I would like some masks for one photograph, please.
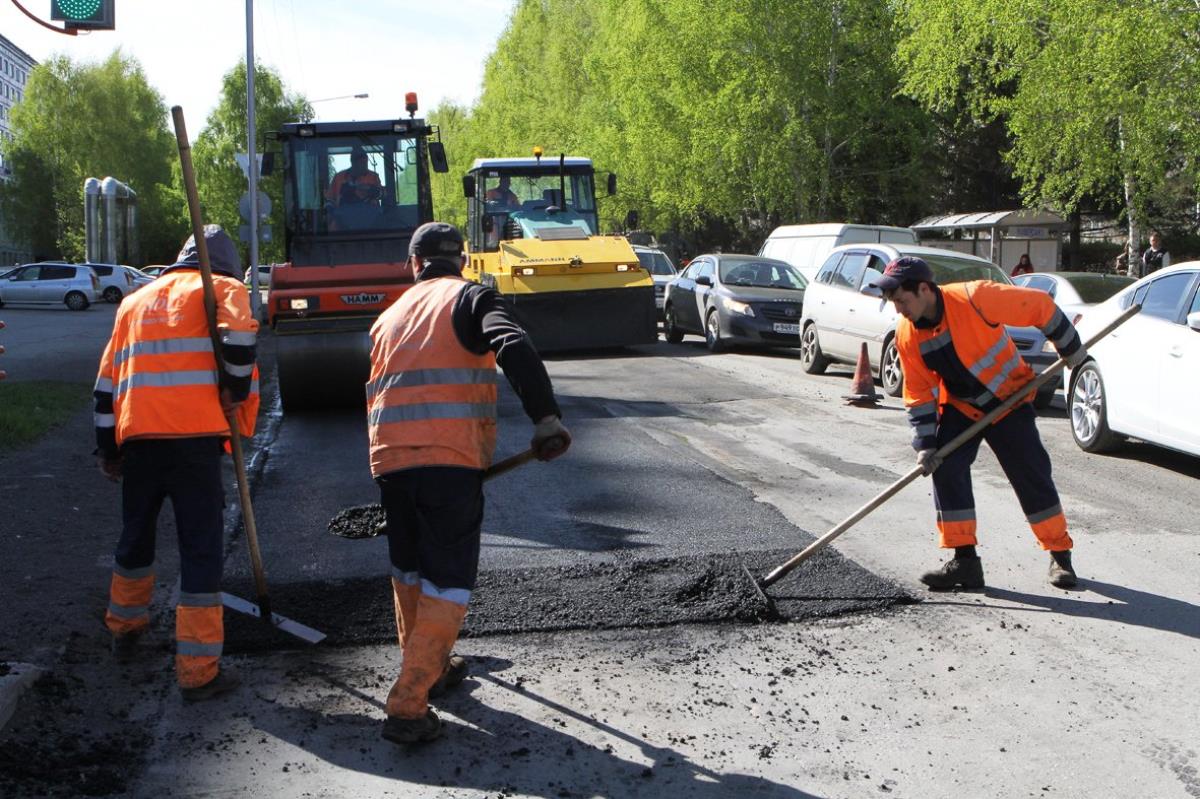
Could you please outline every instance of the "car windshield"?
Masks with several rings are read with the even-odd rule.
[[[1119,291],[1135,282],[1135,279],[1126,276],[1094,274],[1096,275],[1080,275],[1064,278],[1078,293],[1083,303],[1094,304],[1102,302],[1115,294]]]
[[[655,275],[672,276],[676,274],[665,254],[660,252],[638,251],[637,255],[642,267],[647,270],[650,274]]]
[[[806,281],[800,272],[786,263],[767,260],[727,259],[721,258],[719,272],[721,282],[729,285],[787,289],[805,289]]]
[[[1012,283],[1011,279],[999,268],[993,264],[950,256],[923,254],[919,256],[928,263],[932,270],[937,284],[947,284],[980,280],[988,280],[1008,284]]]

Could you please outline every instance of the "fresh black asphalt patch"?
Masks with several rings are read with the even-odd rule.
[[[462,634],[466,637],[517,633],[657,627],[735,622],[802,621],[858,612],[876,611],[915,600],[897,585],[872,574],[832,549],[825,549],[768,590],[778,615],[772,613],[742,570],[743,564],[760,577],[796,553],[792,551],[761,551],[654,559],[625,558],[576,566],[481,571]],[[302,582],[271,586],[272,610],[327,634],[323,646],[369,645],[395,641],[396,635],[390,580],[386,573],[376,577]],[[301,647],[303,642],[250,617],[226,611],[226,650],[229,654]],[[252,583],[238,581],[225,589],[244,597],[254,597]]]

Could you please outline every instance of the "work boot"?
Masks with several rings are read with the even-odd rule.
[[[1051,552],[1051,562],[1049,570],[1049,581],[1052,586],[1059,588],[1074,588],[1077,584],[1077,577],[1071,562],[1071,550]]]
[[[388,716],[385,720],[382,730],[382,738],[397,744],[416,744],[431,741],[439,737],[443,730],[441,720],[432,709],[428,709],[425,716],[411,719],[393,716]]]
[[[126,664],[135,660],[139,649],[138,644],[144,632],[144,628],[132,632],[113,635],[111,641],[111,651],[115,661],[122,664]]]
[[[226,668],[221,668],[214,679],[203,685],[192,688],[181,688],[181,693],[184,700],[188,702],[202,701],[214,698],[237,688],[240,684],[240,679],[236,673]]]
[[[441,676],[428,691],[428,697],[432,699],[441,696],[464,681],[470,670],[464,657],[456,655],[450,655],[447,661],[446,667]]]
[[[932,590],[949,590],[959,586],[968,589],[980,589],[984,587],[984,580],[981,560],[978,556],[973,557],[956,556],[944,564],[940,570],[928,572],[922,575],[920,580]]]

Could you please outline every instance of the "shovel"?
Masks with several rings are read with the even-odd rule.
[[[233,610],[258,617],[270,626],[277,628],[311,643],[317,643],[326,637],[323,633],[271,612],[269,599],[257,536],[257,531],[246,474],[239,428],[235,414],[229,413],[226,418],[229,424],[232,455],[240,497],[240,501],[257,594],[257,606],[232,595],[222,592],[223,604]],[[181,161],[182,172],[203,284],[204,302],[214,356],[217,362],[219,381],[223,381],[225,373],[221,357],[221,342],[217,323],[215,293],[194,171],[182,107],[173,106],[172,114]]]
[[[538,454],[531,448],[509,457],[491,466],[484,471],[482,480],[486,482],[521,466],[535,459]],[[369,534],[356,536],[343,536],[341,537],[369,538],[387,534],[386,520],[375,526]],[[562,449],[561,445],[551,449]]]
[[[881,505],[922,474],[921,467],[916,467],[909,472],[801,552],[760,579],[756,578],[743,563],[742,568],[753,584],[757,592],[774,614],[776,605],[764,591],[810,558]],[[993,421],[1023,400],[1031,391],[1041,387],[1057,376],[1067,363],[1061,357],[1039,375],[1029,381],[1009,397],[999,406],[988,413],[936,452],[936,457],[942,460],[980,433]],[[1084,344],[1089,349],[1122,324],[1141,310],[1141,305],[1133,304]]]

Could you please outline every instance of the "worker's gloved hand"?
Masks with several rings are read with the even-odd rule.
[[[572,440],[569,432],[562,423],[558,416],[552,415],[542,418],[535,426],[531,446],[539,461],[550,461],[566,452]]]
[[[119,456],[114,459],[110,459],[102,455],[97,455],[97,464],[102,474],[109,480],[113,482],[119,482],[122,475],[122,460]]]
[[[935,449],[923,449],[918,452],[917,457],[917,464],[921,469],[923,475],[928,476],[940,466],[942,462],[942,458],[938,457]]]
[[[1084,363],[1088,356],[1088,352],[1086,347],[1081,345],[1071,356],[1063,356],[1067,364],[1071,369],[1076,369]]]
[[[242,403],[239,401],[234,401],[231,393],[228,389],[222,388],[219,394],[222,411],[226,416],[230,416],[234,414]]]

